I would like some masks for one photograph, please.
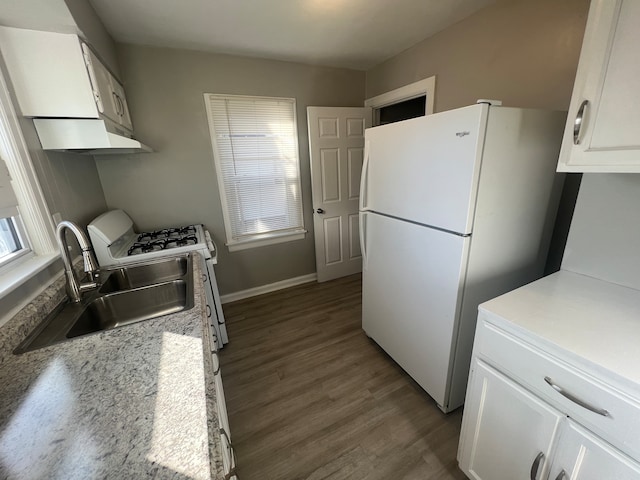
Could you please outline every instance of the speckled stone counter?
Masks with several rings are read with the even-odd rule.
[[[205,333],[204,297],[200,261],[194,261],[195,307],[190,310],[84,337],[17,356],[10,353],[41,319],[63,298],[64,281],[58,280],[36,300],[0,329],[0,479],[129,479],[148,478],[171,479],[223,479],[213,381],[213,373],[209,348]]]

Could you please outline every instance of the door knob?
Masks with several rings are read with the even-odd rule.
[[[316,211],[316,213],[320,214],[324,214],[325,212],[322,208],[318,208]]]

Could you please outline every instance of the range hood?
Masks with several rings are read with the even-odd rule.
[[[154,152],[151,148],[132,138],[126,136],[125,132],[111,126],[104,120],[98,119],[43,118],[34,118],[34,122],[43,150],[68,151],[90,155],[115,154],[124,154]]]

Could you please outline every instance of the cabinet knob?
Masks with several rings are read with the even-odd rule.
[[[320,214],[324,214],[325,212],[322,208],[318,208],[316,211],[316,213]]]

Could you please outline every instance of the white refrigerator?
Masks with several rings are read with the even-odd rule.
[[[365,151],[360,194],[360,239],[363,256],[363,330],[383,349],[429,394],[445,413],[463,405],[469,368],[478,304],[542,276],[563,180],[562,175],[555,172],[566,113],[493,106],[478,104],[467,107],[368,129],[365,134]]]

